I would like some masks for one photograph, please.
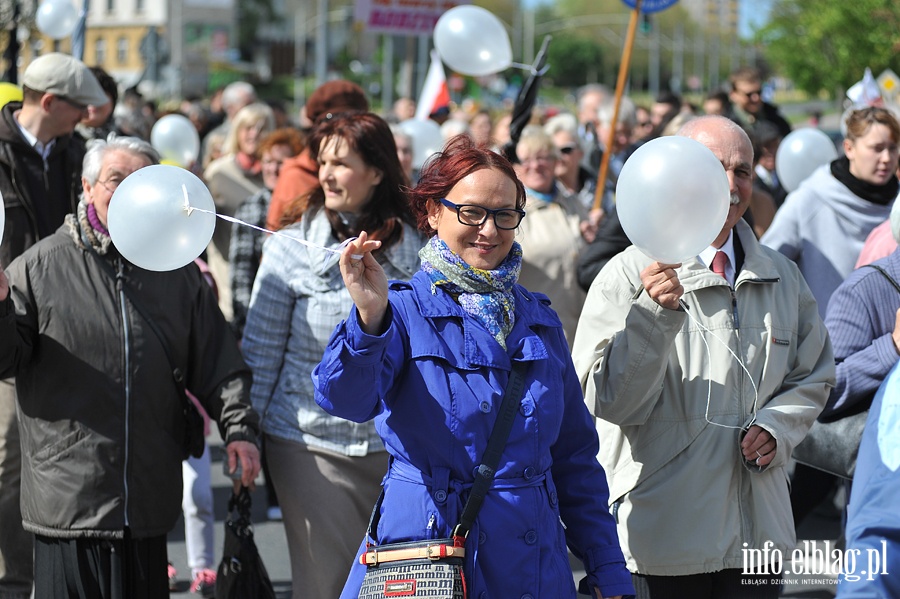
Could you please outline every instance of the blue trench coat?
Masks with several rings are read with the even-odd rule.
[[[480,323],[468,316],[440,287],[433,292],[427,276],[419,271],[410,282],[391,282],[387,331],[379,337],[369,336],[359,328],[356,309],[337,327],[313,376],[317,403],[329,413],[359,422],[373,419],[392,460],[384,481],[384,499],[377,533],[378,543],[448,537],[460,516],[497,415],[513,360],[528,361],[525,392],[495,479],[468,539],[465,571],[470,598],[575,598],[576,592],[566,550],[567,543],[584,562],[590,586],[598,586],[605,597],[634,593],[617,537],[614,521],[608,510],[608,490],[604,473],[597,460],[598,440],[592,418],[586,407],[559,320],[545,296],[515,286],[516,320],[504,350]],[[342,597],[356,597],[364,574],[364,566],[355,563]]]

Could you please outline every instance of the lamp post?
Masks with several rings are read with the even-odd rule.
[[[75,29],[72,35],[72,56],[83,61],[86,39],[86,24],[87,16],[90,6],[90,0],[84,0]]]
[[[18,25],[21,12],[21,8],[19,0],[14,0],[10,17],[9,26],[7,27],[8,37],[8,42],[3,54],[3,58],[6,62],[7,66],[3,79],[14,84],[18,84],[18,59],[20,44],[18,38]]]
[[[328,68],[328,35],[329,31],[328,14],[328,0],[318,0],[317,7],[317,31],[315,45],[316,52],[315,61],[316,86],[320,86],[326,81]]]

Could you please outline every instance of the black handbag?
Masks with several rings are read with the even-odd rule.
[[[845,479],[853,479],[859,447],[871,404],[871,397],[847,415],[828,422],[816,421],[805,438],[794,450],[792,457],[799,463]],[[900,286],[881,266],[870,264],[865,266],[877,269],[900,294]]]
[[[125,296],[147,324],[158,339],[166,355],[173,378],[181,398],[181,407],[185,423],[185,430],[182,442],[182,461],[192,456],[199,459],[203,454],[205,447],[205,425],[203,417],[187,395],[185,386],[184,373],[180,368],[176,367],[168,344],[162,333],[127,284],[123,272],[116,273],[108,262],[98,254],[83,231],[81,231],[82,240],[89,252],[94,256],[104,272],[115,281],[117,290]]]
[[[215,590],[215,599],[275,599],[276,596],[271,582],[255,544],[250,516],[251,499],[248,488],[242,486],[239,492],[230,498],[228,507],[229,515],[225,523],[225,539],[222,559],[218,567]]]
[[[815,421],[804,440],[795,448],[792,456],[796,462],[845,479],[853,479],[859,446],[868,415],[868,409],[858,413],[830,422]]]
[[[436,597],[442,599],[465,599],[467,595],[465,578],[463,570],[466,537],[474,522],[492,482],[516,415],[519,401],[524,389],[524,376],[528,362],[514,362],[497,419],[493,428],[481,463],[476,472],[474,483],[459,522],[449,538],[382,544],[367,543],[366,551],[360,556],[360,562],[368,567],[357,599],[379,599],[395,597]],[[381,504],[384,496],[382,491],[371,516],[366,539],[376,539]]]

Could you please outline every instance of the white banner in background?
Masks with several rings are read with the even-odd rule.
[[[354,18],[366,31],[374,33],[382,33],[402,35],[431,35],[437,21],[445,11],[458,5],[469,4],[470,0],[356,0]]]

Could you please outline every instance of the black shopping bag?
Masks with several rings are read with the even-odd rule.
[[[216,599],[275,599],[275,592],[259,553],[255,544],[250,517],[251,498],[247,487],[242,487],[239,493],[231,495],[228,507],[229,513],[225,523],[225,540],[222,560],[218,567],[215,592]]]

